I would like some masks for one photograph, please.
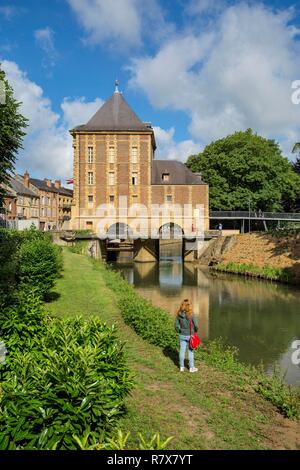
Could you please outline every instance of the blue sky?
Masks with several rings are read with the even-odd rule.
[[[158,146],[157,157],[185,160],[188,155],[200,151],[208,143],[232,132],[250,127],[261,134],[279,141],[285,154],[290,157],[291,144],[300,138],[300,106],[291,102],[291,82],[300,79],[300,3],[286,1],[256,2],[193,0],[49,0],[0,0],[0,60],[18,99],[23,101],[22,111],[31,121],[18,164],[18,171],[30,170],[31,175],[67,178],[72,175],[72,150],[68,129],[74,125],[84,123],[113,92],[116,77],[127,100],[142,120],[151,121],[155,129]]]

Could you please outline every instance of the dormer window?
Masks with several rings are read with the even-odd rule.
[[[166,172],[162,174],[162,181],[165,182],[169,182],[170,178],[170,174]]]

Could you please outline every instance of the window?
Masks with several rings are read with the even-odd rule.
[[[136,147],[132,147],[132,153],[131,151],[132,157],[132,163],[138,163],[138,148]]]
[[[138,196],[136,195],[132,195],[132,204],[136,204],[138,201]]]
[[[93,163],[94,159],[94,151],[93,147],[89,146],[88,149],[88,163],[91,163],[89,164]]]
[[[109,197],[109,201],[110,203],[114,203],[114,195],[110,195]]]
[[[114,163],[115,161],[115,147],[111,146],[109,148],[109,163]]]
[[[165,182],[169,182],[169,175],[170,177],[169,173],[163,173],[162,176],[162,180]]]
[[[94,181],[94,176],[93,172],[88,172],[88,185],[93,185]]]
[[[88,198],[88,202],[89,206],[91,204],[93,204],[93,195],[89,195]]]
[[[91,221],[87,221],[86,224],[86,229],[92,230],[93,228],[93,222]]]
[[[166,198],[166,202],[172,202],[172,195],[167,195]]]
[[[134,172],[132,174],[132,185],[137,185],[138,183],[138,174]]]
[[[115,176],[113,172],[111,172],[110,171],[109,176],[108,184],[111,186],[115,184]]]

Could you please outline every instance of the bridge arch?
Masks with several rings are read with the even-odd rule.
[[[131,227],[127,224],[122,222],[112,224],[108,229],[107,232],[107,238],[111,240],[116,239],[124,240],[133,239],[133,231]]]

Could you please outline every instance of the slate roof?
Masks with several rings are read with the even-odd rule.
[[[30,183],[37,188],[41,190],[58,193],[62,195],[67,195],[65,196],[73,197],[73,190],[64,187],[60,187],[59,189],[55,187],[54,183],[51,182],[51,186],[49,187],[44,180],[34,178],[30,178]]]
[[[9,181],[9,184],[13,191],[14,191],[18,194],[27,196],[39,198],[38,194],[33,191],[25,186],[20,179],[19,180],[17,176],[15,177],[11,177]]]
[[[102,106],[89,121],[85,125],[77,126],[72,130],[83,131],[133,131],[146,132],[153,131],[149,123],[143,123],[128,104],[122,94],[116,91]]]
[[[194,185],[205,184],[200,177],[187,168],[184,164],[178,161],[168,160],[154,160],[152,166],[152,185],[178,185],[182,184],[187,185]],[[169,181],[163,181],[162,176],[165,172],[169,174]]]

